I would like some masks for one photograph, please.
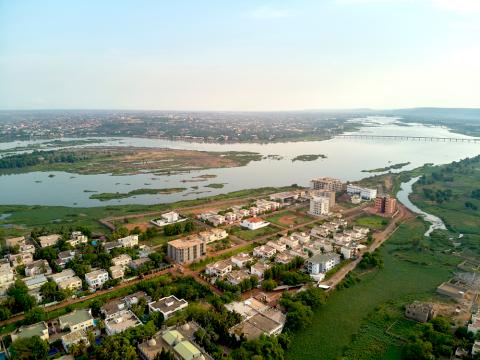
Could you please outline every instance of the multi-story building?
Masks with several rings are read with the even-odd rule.
[[[99,269],[85,274],[85,279],[89,287],[93,289],[98,289],[102,287],[105,282],[109,280],[109,276],[107,271],[103,269]]]
[[[75,272],[71,269],[65,269],[58,273],[49,275],[48,278],[58,284],[60,282],[67,279],[72,277],[75,276]]]
[[[329,199],[329,204],[330,208],[333,208],[335,206],[336,202],[336,194],[334,191],[322,190],[313,190],[309,191],[309,193],[311,197],[315,196],[318,197],[324,197]]]
[[[65,315],[58,317],[59,325],[62,330],[68,329],[72,332],[80,330],[86,330],[95,326],[94,319],[89,309],[77,309],[72,312]]]
[[[8,258],[12,265],[14,267],[22,265],[28,265],[33,263],[33,254],[29,252],[21,252],[23,253],[14,254],[10,254]]]
[[[329,198],[323,197],[317,197],[315,196],[310,199],[310,208],[309,213],[312,215],[317,216],[326,215],[330,212],[330,207]]]
[[[253,258],[247,253],[240,253],[236,255],[235,255],[230,258],[231,262],[236,266],[240,268],[244,267],[247,263],[253,261]]]
[[[74,276],[69,278],[61,280],[62,281],[57,282],[59,288],[63,290],[78,290],[82,288],[82,281],[78,276]]]
[[[27,339],[36,336],[45,341],[49,341],[49,335],[48,328],[45,322],[41,322],[34,324],[30,325],[26,325],[18,327],[12,334],[11,332],[11,337],[12,341],[19,339]]]
[[[213,275],[222,277],[226,275],[230,272],[232,271],[232,263],[230,260],[226,259],[227,260],[221,260],[212,264],[208,264],[205,271],[207,275]]]
[[[264,273],[269,267],[270,269],[270,265],[262,262],[257,262],[257,263],[253,265],[250,267],[250,271],[251,275],[255,275],[260,279],[262,279],[264,275]]]
[[[25,267],[25,275],[28,276],[32,276],[40,274],[50,274],[52,273],[52,269],[50,267],[48,263],[48,261],[44,260],[40,259],[42,260],[37,260],[29,264]]]
[[[109,269],[111,274],[112,279],[118,279],[123,278],[125,273],[124,271],[125,267],[121,265],[113,265],[112,267],[111,265]]]
[[[84,244],[88,242],[88,238],[79,231],[75,231],[73,232],[72,232],[69,240],[67,240],[67,243],[74,247],[80,244]]]
[[[132,260],[131,256],[127,254],[122,254],[118,256],[111,259],[114,266],[127,266]]]
[[[377,191],[378,190],[364,187],[362,187],[352,184],[348,184],[347,187],[347,193],[350,195],[358,195],[363,199],[367,200],[371,200],[375,198],[377,195]]]
[[[253,256],[262,258],[267,259],[272,257],[276,254],[277,250],[275,248],[268,245],[260,245],[262,246],[255,247],[253,250]]]
[[[70,261],[74,259],[77,254],[77,252],[73,250],[65,250],[67,251],[63,251],[58,254],[58,259],[55,261],[57,265],[58,265],[62,268],[64,268],[66,264]]]
[[[335,253],[328,253],[326,254],[319,254],[315,255],[306,261],[307,269],[308,272],[313,275],[317,275],[321,273],[326,273],[340,263],[340,255]]]
[[[212,242],[224,239],[228,237],[228,233],[223,229],[219,229],[215,228],[207,231],[203,231],[198,234],[198,235],[202,241],[203,240],[208,244]]]
[[[324,177],[320,178],[319,178],[311,180],[311,188],[314,190],[324,190],[331,191],[335,192],[344,190],[343,189],[343,184],[341,180],[332,178]]]
[[[375,212],[387,215],[392,215],[396,212],[397,204],[397,200],[389,195],[384,195],[386,196],[377,196],[375,200]]]
[[[14,281],[15,276],[14,274],[13,267],[12,269],[9,262],[3,262],[1,263],[0,264],[0,295],[4,295],[6,292],[8,288]]]
[[[197,236],[191,236],[191,237],[179,239],[168,242],[167,253],[168,256],[177,263],[184,264],[196,261],[202,258],[206,255],[206,243]]]

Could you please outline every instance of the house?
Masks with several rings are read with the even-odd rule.
[[[262,262],[258,262],[256,263],[250,267],[250,271],[251,275],[256,275],[259,279],[263,279],[264,274],[265,270],[269,269],[270,267],[271,266]]]
[[[32,276],[40,274],[51,274],[52,270],[46,260],[36,260],[29,264],[25,267],[25,275],[28,276]]]
[[[468,325],[467,328],[469,332],[471,332],[476,335],[480,329],[480,317],[478,313],[474,313],[473,315],[472,313],[471,321]]]
[[[24,236],[20,236],[20,237],[9,238],[5,239],[5,246],[8,248],[12,248],[18,245],[19,247],[23,244],[25,244],[25,238]]]
[[[315,255],[306,261],[307,269],[308,272],[313,275],[317,275],[320,273],[326,273],[340,263],[340,255],[333,253],[328,253],[326,254],[319,254]]]
[[[78,290],[82,288],[82,281],[78,276],[74,276],[69,278],[62,280],[58,282],[58,287],[63,290],[72,290],[70,291]]]
[[[98,289],[102,287],[105,282],[109,280],[109,276],[107,271],[103,269],[98,269],[100,270],[95,270],[85,274],[85,280],[90,288],[93,289]]]
[[[344,259],[350,259],[357,256],[358,252],[358,247],[354,244],[348,244],[350,245],[345,245],[340,248],[340,252]]]
[[[30,277],[27,277],[23,279],[23,280],[27,287],[29,291],[33,290],[38,289],[48,281],[44,274],[41,274]]]
[[[100,308],[100,312],[102,316],[105,320],[113,319],[116,315],[126,310],[128,310],[128,307],[122,299],[115,299],[106,303]]]
[[[206,245],[212,242],[224,239],[228,237],[228,233],[225,230],[221,229],[216,229],[216,228],[208,231],[204,231],[199,233],[198,236],[199,236],[201,240],[205,241]]]
[[[110,266],[109,269],[111,276],[112,279],[118,279],[123,278],[125,274],[124,270],[124,266],[116,265],[112,265],[114,266]]]
[[[56,245],[59,240],[60,240],[61,236],[62,235],[57,234],[54,234],[50,235],[42,236],[38,237],[38,241],[40,245],[42,248]]]
[[[472,356],[477,354],[480,353],[480,340],[475,340],[474,345],[473,343],[471,354],[472,352]]]
[[[257,217],[253,217],[248,219],[243,220],[240,224],[240,226],[247,228],[250,230],[255,230],[268,226],[270,223],[263,220],[263,219]]]
[[[137,270],[142,266],[152,261],[148,258],[140,258],[138,259],[133,260],[129,263],[129,267],[132,269]]]
[[[19,327],[11,334],[11,338],[13,342],[18,339],[27,339],[36,336],[40,337],[42,340],[49,341],[49,335],[48,328],[45,322],[40,322],[35,324],[29,325],[24,325]]]
[[[26,252],[33,254],[35,253],[35,246],[31,244],[21,244],[20,247],[20,253],[28,253]]]
[[[123,245],[119,242],[117,241],[113,241],[111,242],[107,242],[103,244],[105,251],[109,252],[114,249],[117,248],[121,248],[122,246]]]
[[[174,314],[174,313],[186,308],[188,306],[188,302],[183,299],[178,299],[176,296],[172,295],[171,296],[165,297],[157,301],[152,302],[148,303],[149,311],[154,312],[159,312],[163,314],[164,319],[167,319]]]
[[[267,259],[273,257],[276,253],[277,252],[276,249],[270,246],[266,245],[260,245],[262,246],[255,247],[253,250],[253,256],[255,257],[259,257],[265,259]]]
[[[151,298],[143,291],[138,291],[134,293],[129,295],[124,298],[123,299],[124,303],[126,304],[128,308],[131,308],[133,304],[134,305],[139,304],[137,303],[141,300],[139,299],[145,299],[147,303],[151,301]]]
[[[275,263],[283,264],[287,264],[291,262],[291,261],[295,259],[295,256],[289,252],[283,252],[281,253],[277,253],[275,257]]]
[[[240,268],[243,268],[248,262],[252,262],[254,258],[247,253],[240,253],[236,255],[235,255],[230,258],[230,261],[236,266]]]
[[[149,246],[145,245],[140,245],[138,254],[139,258],[148,258],[150,254],[154,252]]]
[[[232,271],[232,262],[228,259],[224,260],[221,260],[212,264],[207,264],[205,272],[207,275],[211,275],[223,277]]]
[[[87,236],[83,235],[82,232],[78,231],[75,231],[71,233],[70,238],[67,242],[69,244],[73,247],[75,247],[79,245],[80,244],[84,244],[88,242],[88,240]]]
[[[408,304],[405,309],[405,316],[410,319],[420,322],[426,322],[434,318],[436,314],[434,308],[432,304],[423,303],[416,301],[411,304]]]
[[[251,216],[255,216],[259,214],[260,214],[261,210],[257,207],[254,206],[249,208],[249,213]]]
[[[75,276],[75,272],[71,269],[64,269],[59,273],[51,274],[47,276],[49,279],[53,281],[57,284],[69,278],[71,278]]]
[[[127,254],[122,254],[118,256],[113,258],[112,259],[112,264],[115,266],[127,266],[132,260],[131,256]]]
[[[13,284],[15,277],[15,275],[12,267],[11,267],[9,262],[2,262],[4,263],[0,263],[0,295],[4,295],[11,284]]]
[[[87,335],[85,331],[83,330],[75,330],[77,331],[72,331],[66,334],[61,337],[62,346],[66,352],[69,352],[69,350],[72,345],[82,343],[85,347],[89,347],[89,343]]]
[[[207,219],[213,226],[217,227],[225,223],[225,217],[221,215],[216,214],[211,216]]]
[[[90,309],[77,309],[72,312],[62,316],[58,318],[60,328],[63,330],[68,329],[72,332],[80,330],[86,330],[95,326],[95,320],[91,314]]]
[[[130,248],[138,245],[139,241],[139,236],[135,234],[134,235],[130,235],[123,238],[121,238],[117,240],[121,245],[122,247],[126,248]]]
[[[191,236],[193,237],[184,238],[175,240],[168,242],[167,253],[169,257],[177,263],[184,264],[196,261],[202,258],[206,255],[206,243],[197,236]]]
[[[310,200],[310,205],[309,214],[316,216],[328,215],[330,211],[330,203],[329,198],[325,197],[319,197],[313,196]]]
[[[150,221],[153,225],[155,225],[159,227],[162,227],[166,225],[184,221],[186,220],[186,218],[182,218],[177,212],[172,211],[163,214],[158,218],[154,219]]]
[[[28,265],[33,263],[33,254],[29,252],[21,252],[23,253],[13,254],[9,254],[8,258],[13,267],[16,267],[22,265]]]
[[[295,240],[296,240],[301,244],[308,243],[310,240],[310,235],[304,232],[293,232],[290,237]]]
[[[142,322],[138,318],[132,311],[128,310],[124,310],[116,314],[111,318],[105,321],[105,328],[107,335],[113,335],[118,334],[130,328],[142,325]]]
[[[235,213],[231,212],[227,212],[224,216],[225,216],[225,220],[228,222],[233,222],[237,220],[237,215]]]
[[[287,247],[287,246],[284,242],[276,241],[268,241],[266,245],[271,247],[275,249],[277,252],[281,252],[286,251]]]
[[[64,251],[63,251],[58,254],[58,259],[55,261],[57,265],[58,265],[62,268],[64,268],[66,264],[70,261],[74,259],[77,253],[76,251],[68,250]]]
[[[243,270],[234,270],[229,273],[225,276],[227,277],[224,279],[233,285],[237,285],[241,283],[243,281],[250,278],[250,274],[247,271]]]
[[[298,238],[295,238],[291,236],[283,236],[278,240],[279,242],[284,244],[288,247],[290,248],[294,248],[298,246],[299,245],[299,241]]]

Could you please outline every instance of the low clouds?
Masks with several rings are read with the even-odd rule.
[[[270,6],[262,6],[252,10],[249,14],[251,18],[258,19],[278,19],[290,17],[294,14],[293,13],[292,11],[288,9],[278,8]]]

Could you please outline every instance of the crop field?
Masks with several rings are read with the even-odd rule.
[[[397,337],[384,331],[396,320],[386,315],[384,320],[366,321],[382,306],[391,301],[404,304],[413,300],[432,296],[437,285],[449,278],[455,265],[460,260],[440,252],[436,247],[443,249],[442,239],[433,239],[428,243],[419,245],[414,238],[422,239],[426,226],[422,220],[414,219],[402,225],[380,249],[384,262],[384,268],[363,273],[355,271],[362,280],[348,288],[331,293],[326,304],[314,313],[313,323],[305,329],[295,333],[292,338],[291,348],[287,351],[287,359],[338,359],[345,353],[347,359],[379,359],[384,358],[399,359],[401,341]]]
[[[291,211],[283,211],[285,212],[280,212],[270,217],[266,218],[266,220],[272,223],[283,227],[287,227],[293,225],[298,225],[303,224],[314,219],[307,216],[301,215]]]

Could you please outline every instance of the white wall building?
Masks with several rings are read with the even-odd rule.
[[[358,186],[353,184],[348,184],[347,187],[347,193],[350,195],[359,195],[362,199],[371,200],[376,198],[377,194],[377,190]]]
[[[135,234],[136,235],[130,235],[126,237],[118,239],[117,241],[121,244],[122,247],[133,247],[139,244],[139,236]]]
[[[340,263],[340,255],[335,253],[328,253],[326,254],[319,254],[315,255],[309,259],[308,259],[306,263],[308,272],[313,275],[316,275],[320,273],[326,273],[338,264]]]
[[[94,289],[98,289],[102,287],[105,282],[109,280],[109,276],[107,271],[102,269],[99,269],[85,274],[85,279],[90,288]]]
[[[329,204],[330,202],[328,198],[324,197],[312,197],[310,200],[310,208],[309,212],[310,214],[315,216],[328,215],[329,213]]]
[[[251,218],[243,220],[240,224],[240,226],[247,228],[251,230],[254,230],[262,228],[267,226],[271,223],[264,221],[264,220],[260,218],[254,217],[255,218]]]

